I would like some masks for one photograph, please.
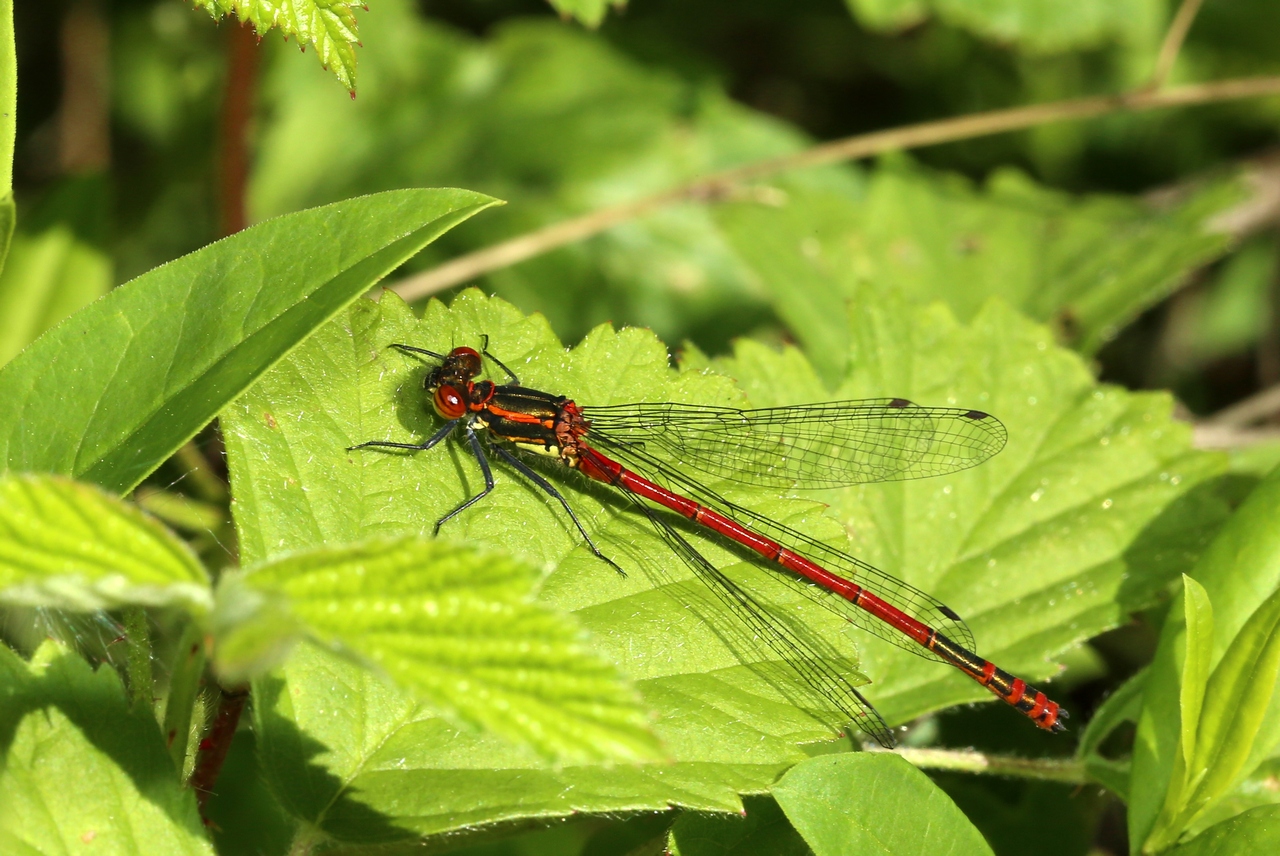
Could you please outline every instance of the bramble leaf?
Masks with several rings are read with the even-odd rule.
[[[0,477],[0,601],[69,610],[90,611],[133,605],[181,605],[199,617],[208,611],[213,600],[206,571],[185,543],[135,506],[111,496],[93,486],[58,477],[9,475]]]
[[[233,14],[241,23],[250,23],[260,39],[271,29],[279,29],[286,39],[296,37],[300,45],[313,47],[322,65],[333,73],[342,85],[355,95],[356,59],[355,49],[359,44],[355,8],[367,8],[363,0],[231,0],[191,0],[195,6],[203,9],[216,19]]]
[[[982,653],[1037,681],[1055,671],[1049,659],[1145,605],[1189,567],[1226,511],[1201,485],[1224,467],[1220,457],[1191,451],[1188,430],[1169,419],[1169,398],[1098,387],[1078,357],[1055,346],[1048,331],[993,303],[964,327],[940,307],[915,311],[876,294],[857,305],[851,372],[837,396],[907,395],[923,403],[982,407],[1002,416],[1011,435],[1008,449],[980,468],[940,479],[826,492],[801,500],[739,485],[711,483],[726,496],[858,555],[937,595],[971,621]],[[658,718],[654,728],[676,762],[663,768],[615,766],[605,780],[591,765],[552,768],[492,740],[467,736],[359,677],[354,666],[311,649],[298,649],[279,687],[262,689],[275,711],[262,727],[277,737],[299,731],[331,749],[323,764],[351,789],[332,791],[424,835],[471,825],[576,812],[643,811],[674,804],[710,811],[739,810],[739,793],[762,790],[802,757],[800,744],[831,738],[838,724],[829,706],[796,703],[773,652],[754,641],[679,561],[647,521],[614,493],[549,465],[546,470],[597,544],[629,573],[624,580],[590,553],[558,504],[495,458],[495,491],[443,527],[439,538],[498,549],[555,568],[542,588],[542,600],[575,614],[599,649],[626,671]],[[583,405],[666,400],[768,406],[830,397],[801,354],[742,343],[734,358],[709,363],[691,351],[681,372],[671,369],[666,348],[647,331],[598,329],[567,354],[542,320],[469,290],[449,309],[432,301],[420,322],[389,293],[377,304],[359,302],[268,375],[223,415],[242,547],[248,562],[320,544],[430,532],[436,520],[484,486],[469,448],[452,440],[422,453],[344,449],[364,440],[420,441],[440,428],[421,389],[429,360],[387,347],[396,341],[439,352],[482,341],[530,387],[571,394]],[[742,585],[830,648],[832,661],[856,678],[855,663],[876,681],[862,691],[894,722],[968,700],[993,698],[953,670],[866,637],[710,538],[689,532],[696,546]],[[379,833],[356,809],[318,818],[319,800],[291,810],[353,841]],[[282,782],[295,779],[297,759],[278,754],[268,763]],[[388,758],[411,759],[375,780],[359,772]],[[333,685],[369,704],[335,706],[324,698]],[[378,734],[376,747],[353,744],[346,733]],[[1008,710],[1011,726],[1033,728]]]
[[[531,601],[531,587],[539,575],[530,567],[503,556],[412,537],[309,551],[262,564],[224,582],[219,591],[220,611],[242,619],[228,622],[215,641],[217,668],[235,683],[263,670],[256,652],[281,650],[290,630],[300,629],[332,650],[349,652],[440,710],[558,759],[656,760],[662,757],[634,692],[622,683],[613,667],[588,651],[573,620]],[[260,594],[273,620],[255,621],[253,604],[242,603],[250,591]]]

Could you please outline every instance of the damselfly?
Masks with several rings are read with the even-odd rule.
[[[909,651],[952,665],[1047,730],[1062,731],[1067,712],[1040,691],[974,653],[974,637],[959,615],[938,600],[881,570],[718,495],[699,481],[694,472],[770,488],[824,488],[943,475],[977,465],[999,451],[1007,439],[1003,425],[985,411],[918,406],[904,399],[882,399],[745,410],[692,404],[648,403],[583,408],[569,398],[522,387],[512,370],[488,352],[486,337],[483,354],[509,376],[506,384],[475,380],[483,369],[482,353],[463,346],[444,354],[404,344],[392,347],[440,362],[425,375],[424,387],[445,424],[422,444],[368,441],[350,448],[429,450],[459,430],[483,473],[485,488],[439,519],[435,529],[485,497],[495,486],[485,447],[562,505],[595,556],[621,571],[596,545],[562,493],[515,453],[530,453],[552,460],[615,488],[652,522],[665,541],[733,614],[787,666],[792,675],[882,745],[891,747],[895,740],[885,722],[844,673],[772,613],[768,607],[716,567],[648,503],[665,508],[753,552],[857,626]]]

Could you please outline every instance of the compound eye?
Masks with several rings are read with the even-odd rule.
[[[435,392],[433,401],[436,411],[444,418],[450,420],[461,418],[467,411],[467,404],[464,395],[454,386],[445,384],[439,387]]]
[[[479,374],[482,367],[482,358],[478,351],[468,347],[459,347],[452,349],[447,360],[455,365],[469,378]]]

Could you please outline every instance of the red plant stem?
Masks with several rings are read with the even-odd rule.
[[[242,230],[247,224],[246,193],[250,162],[249,145],[258,78],[258,37],[250,24],[230,25],[227,40],[227,80],[220,120],[218,160],[219,220],[220,235],[227,236]],[[249,695],[248,687],[229,689],[220,687],[216,711],[211,725],[198,747],[194,766],[189,783],[195,792],[202,815],[215,786],[228,753]]]
[[[215,785],[235,734],[245,704],[249,697],[249,691],[247,687],[231,690],[220,688],[217,709],[211,727],[199,745],[189,785],[195,790],[198,804],[202,814],[209,797],[213,795]]]
[[[239,231],[247,225],[246,192],[250,166],[249,143],[257,87],[259,58],[258,37],[250,24],[233,24],[228,27],[227,57],[228,61],[227,80],[220,120],[218,163],[219,201],[219,227],[222,237]]]

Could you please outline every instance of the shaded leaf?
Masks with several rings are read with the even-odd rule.
[[[591,27],[597,26],[602,22],[609,7],[622,8],[627,0],[549,0],[550,4],[564,16],[571,16]]]
[[[1237,200],[1242,190],[1234,179],[1212,185],[1169,210],[1158,210],[1121,196],[1074,197],[1036,185],[1020,172],[1008,169],[996,172],[981,192],[960,176],[931,173],[901,160],[889,160],[876,171],[864,197],[834,188],[803,187],[782,179],[771,204],[746,201],[716,207],[715,216],[730,242],[773,296],[776,308],[829,381],[843,373],[848,340],[843,311],[864,284],[899,291],[920,304],[943,299],[963,321],[972,318],[991,296],[999,296],[1037,320],[1055,322],[1065,337],[1084,352],[1093,353],[1142,310],[1162,299],[1193,270],[1227,252],[1231,240],[1208,226],[1211,216]]]
[[[0,469],[53,472],[97,483],[115,493],[129,490],[183,444],[260,375],[320,325],[440,233],[495,202],[487,197],[461,190],[406,190],[374,195],[287,216],[248,229],[134,279],[52,329],[0,371]]]
[[[953,802],[928,776],[897,755],[876,753],[857,753],[814,757],[789,770],[770,791],[816,856],[836,856],[849,853],[913,856],[928,854],[991,854],[991,850],[981,834]]]
[[[81,611],[117,608],[126,605],[180,605],[199,615],[211,608],[208,574],[186,544],[150,516],[92,486],[57,477],[8,475],[0,478],[0,601]]]
[[[78,239],[66,225],[60,225],[36,235],[15,234],[0,280],[0,365],[6,363],[42,333],[84,306],[105,294],[113,284],[110,261],[103,253]]]
[[[1168,8],[1158,0],[992,0],[976,3],[969,0],[845,0],[861,22],[877,29],[901,30],[934,16],[948,24],[966,29],[991,41],[1014,44],[1028,51],[1047,53],[1102,46],[1112,41],[1147,46],[1157,42]]]
[[[16,220],[16,210],[12,188],[13,155],[16,135],[17,67],[14,33],[12,0],[0,0],[0,271],[4,266]]]
[[[29,665],[0,645],[0,769],[0,847],[6,854],[89,852],[96,854],[213,854],[197,809],[194,793],[181,784],[150,709],[130,705],[116,672],[111,667],[94,670],[77,655],[46,642]]]
[[[743,800],[744,808],[740,816],[683,812],[677,818],[668,833],[667,849],[671,856],[745,856],[768,853],[772,856],[808,856],[812,851],[790,823],[777,802],[765,797],[749,797]]]
[[[270,216],[377,188],[448,183],[478,188],[512,203],[454,233],[413,263],[424,268],[597,207],[627,202],[735,164],[796,151],[807,145],[803,135],[765,114],[745,108],[711,86],[642,63],[605,41],[558,22],[526,18],[501,21],[484,41],[423,18],[407,0],[380,0],[375,13],[362,20],[362,73],[374,81],[353,105],[299,57],[284,57],[268,71],[265,114],[249,201],[255,217]],[[652,327],[672,343],[696,333],[720,343],[773,319],[765,298],[721,236],[705,204],[673,205],[585,241],[488,274],[481,285],[531,312],[542,312],[562,338],[577,340],[595,325],[614,318]],[[811,171],[815,184],[857,184],[857,171],[841,167]]]

